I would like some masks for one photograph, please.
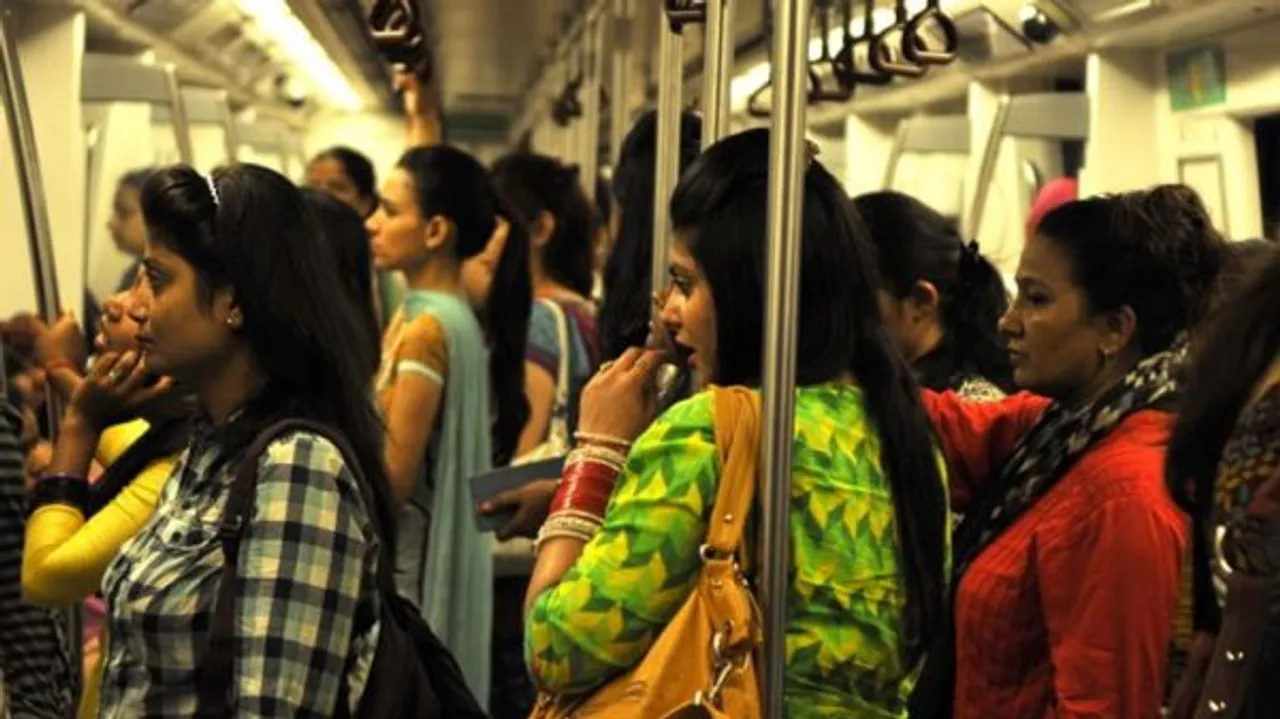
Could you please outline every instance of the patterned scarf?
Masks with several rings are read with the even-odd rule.
[[[952,595],[975,558],[1053,487],[1098,441],[1105,437],[1130,415],[1147,409],[1172,410],[1178,396],[1178,374],[1187,352],[1187,343],[1180,339],[1168,350],[1145,358],[1098,400],[1083,407],[1069,408],[1055,402],[1047,408],[1035,426],[1021,439],[1002,469],[999,477],[983,490],[954,534]],[[951,718],[955,678],[955,627],[951,623],[930,648],[926,664],[911,698],[909,715],[914,719]]]
[[[1056,402],[1048,407],[1035,426],[1021,439],[995,482],[986,488],[957,531],[955,538],[953,587],[958,585],[960,579],[976,557],[1054,486],[1080,458],[1131,414],[1146,409],[1172,409],[1178,397],[1177,374],[1187,353],[1186,342],[1178,342],[1171,349],[1145,358],[1095,402],[1079,408],[1068,408]]]

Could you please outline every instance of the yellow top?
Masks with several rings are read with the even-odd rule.
[[[51,504],[38,508],[29,518],[26,527],[21,581],[24,601],[38,606],[59,607],[76,603],[98,590],[105,570],[123,544],[137,533],[151,517],[164,484],[170,475],[177,459],[176,455],[153,460],[108,504],[87,521],[79,509],[67,504]],[[148,430],[145,420],[136,420],[104,430],[95,456],[102,465],[109,466]],[[96,681],[86,681],[79,716],[96,716],[98,688]]]

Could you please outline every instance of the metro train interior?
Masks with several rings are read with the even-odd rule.
[[[525,211],[502,158],[536,156],[570,169],[575,195],[588,202],[592,229],[589,291],[544,266],[542,248],[569,222],[541,197],[526,220],[534,256],[532,311],[520,316],[531,329],[539,321],[539,304],[571,294],[544,333],[553,349],[549,365],[534,351],[534,330],[520,353],[528,422],[504,451],[496,429],[485,473],[518,457],[560,457],[560,465],[535,465],[561,479],[547,485],[542,513],[564,511],[566,488],[593,462],[622,474],[608,512],[624,512],[629,474],[648,435],[639,429],[615,443],[591,422],[605,415],[586,406],[592,392],[622,391],[616,364],[646,360],[610,355],[603,340],[573,333],[605,328],[610,288],[642,286],[640,304],[657,303],[651,329],[666,322],[681,380],[716,382],[705,345],[692,333],[692,310],[673,310],[665,285],[688,282],[680,258],[702,258],[690,237],[692,224],[672,229],[672,192],[690,194],[682,156],[682,118],[701,117],[699,150],[757,128],[771,128],[767,225],[758,271],[765,359],[744,384],[764,389],[760,477],[789,476],[806,451],[770,437],[805,432],[805,357],[794,366],[806,323],[786,314],[801,298],[799,212],[808,218],[812,179],[788,189],[783,167],[801,167],[800,147],[835,177],[846,199],[891,191],[915,199],[992,265],[1014,314],[1028,288],[1024,270],[1047,196],[1055,205],[1095,196],[1128,196],[1157,186],[1182,186],[1196,195],[1210,228],[1225,243],[1273,245],[1280,234],[1280,0],[0,0],[0,64],[3,70],[3,122],[0,122],[0,322],[3,322],[7,397],[40,396],[32,443],[51,442],[43,465],[25,453],[14,461],[23,473],[66,479],[57,446],[64,407],[78,400],[58,393],[55,371],[68,361],[39,354],[42,338],[69,312],[87,346],[86,357],[72,356],[86,383],[95,377],[92,356],[103,354],[98,323],[121,322],[111,298],[130,297],[152,282],[145,278],[155,242],[130,238],[155,231],[141,213],[158,168],[187,165],[209,180],[216,214],[227,169],[248,163],[268,168],[298,186],[328,191],[356,207],[373,237],[372,275],[384,367],[378,372],[378,409],[389,436],[418,436],[414,471],[427,476],[458,458],[440,445],[443,418],[460,394],[443,391],[442,368],[413,358],[412,371],[435,378],[434,390],[412,394],[400,386],[409,360],[401,358],[399,301],[419,290],[416,266],[393,266],[382,238],[395,223],[395,180],[409,171],[407,148],[452,146],[491,171],[499,198],[484,206]],[[571,619],[614,601],[625,609],[615,623],[646,648],[658,630],[634,618],[653,615],[655,605],[602,596],[576,606],[568,595],[602,591],[574,561],[604,561],[599,538],[636,522],[606,514],[588,518],[585,536],[566,518],[558,534],[495,551],[484,630],[495,637],[476,664],[454,631],[431,626],[456,655],[479,708],[497,718],[571,716],[566,704],[533,698],[559,695],[557,687],[582,692],[640,663],[594,641],[598,625],[571,637]],[[97,587],[63,603],[56,618],[75,677],[74,701],[80,716],[193,716],[195,704],[151,704],[154,682],[144,690],[130,684],[155,657],[129,655],[128,631],[146,632],[145,621],[117,617],[109,592]],[[781,596],[799,597],[787,573],[787,541],[805,542],[795,523],[788,541],[784,517],[763,546],[764,636],[752,661],[758,664],[763,695],[739,716],[906,716],[912,676],[891,693],[884,672],[847,679],[830,697],[877,687],[894,700],[853,699],[848,713],[806,713],[806,697],[792,692],[800,672]],[[1173,710],[1174,678],[1142,675],[1160,697],[1144,703],[1140,690],[1101,700],[1096,713],[1072,704],[1071,692],[1093,693],[1099,683],[1133,687],[1136,674],[1052,685],[1047,709],[1026,702],[1026,692],[983,710],[966,682],[962,642],[972,637],[952,636],[959,662],[953,713],[919,710],[911,699],[911,716],[1143,716],[1151,708]],[[653,207],[625,206],[618,194],[632,128],[656,117],[656,142],[645,154]],[[652,280],[619,285],[607,270],[620,224],[646,212],[652,246],[616,271]],[[23,546],[20,524],[13,547],[0,542],[0,604],[34,591],[27,586],[31,548]],[[69,716],[68,710],[23,709],[14,679],[20,669],[5,666],[4,618],[0,617],[0,718]],[[479,355],[455,355],[450,344],[448,384],[463,363],[498,355],[494,316],[506,310],[475,306],[488,342]],[[356,703],[341,711],[287,704],[243,704],[233,714],[346,716]],[[434,541],[445,479],[423,480],[425,531]],[[368,173],[356,173],[344,159],[339,180],[327,179],[319,164],[346,147],[368,161]],[[407,424],[426,427],[420,437],[404,427],[394,396],[411,396],[433,409]],[[801,490],[769,491],[761,483],[765,514],[809,500]],[[562,563],[555,582],[539,585],[551,550],[582,539]],[[1015,352],[1003,390],[1038,389]],[[559,675],[580,662],[608,667],[584,681]],[[710,695],[755,690],[754,677],[747,689],[726,672]],[[554,477],[503,475],[504,487],[533,487]],[[813,660],[821,674],[840,662],[862,661],[837,654]],[[564,426],[577,424],[578,447],[566,428],[556,452],[542,452]],[[1280,699],[1252,699],[1253,715],[1262,718]],[[398,498],[395,451],[387,451],[391,495]],[[494,426],[502,424],[498,390],[490,388]],[[1280,634],[1272,617],[1268,652],[1276,655]],[[344,684],[340,697],[358,703],[357,683]],[[628,581],[644,587],[663,578],[638,573]],[[1194,541],[1179,528],[1179,547],[1188,558]],[[492,227],[507,228],[522,221],[499,213]],[[788,155],[782,132],[804,139]],[[478,716],[457,709],[414,716]],[[937,440],[956,469],[945,429]],[[456,518],[457,532],[472,531],[470,516]],[[1068,671],[1055,653],[1046,673]],[[487,266],[491,283],[503,275],[493,258]],[[40,508],[57,498],[29,490]],[[432,623],[426,594],[413,599]],[[145,544],[147,528],[120,555]],[[1090,631],[1123,632],[1122,622]],[[421,549],[429,572],[437,554]],[[15,511],[16,523],[41,514]],[[447,223],[456,240],[463,221]],[[311,675],[288,679],[310,687]],[[423,193],[423,174],[409,182]],[[787,633],[787,643],[774,642],[775,631]],[[714,448],[718,433],[701,441]]]

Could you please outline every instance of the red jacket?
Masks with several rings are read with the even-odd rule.
[[[1180,556],[1186,545],[1187,521],[1164,488],[1164,452],[1172,417],[1164,412],[1144,411],[1131,415],[1090,449],[1045,495],[981,552],[961,580],[956,596],[957,668],[956,719],[1027,719],[1079,717],[1114,719],[1151,719],[1160,715],[1165,665],[1179,593]],[[961,512],[977,487],[995,478],[1017,442],[1035,423],[1048,401],[1025,393],[991,404],[967,404],[951,393],[926,393],[925,404],[949,458],[953,506]]]

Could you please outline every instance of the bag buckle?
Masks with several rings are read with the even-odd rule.
[[[695,706],[715,706],[719,709],[719,697],[730,678],[746,668],[750,660],[750,652],[736,651],[737,656],[731,656],[734,648],[726,645],[733,628],[732,621],[727,621],[724,627],[716,632],[712,639],[713,664],[715,676],[709,688],[696,692],[693,702]]]

